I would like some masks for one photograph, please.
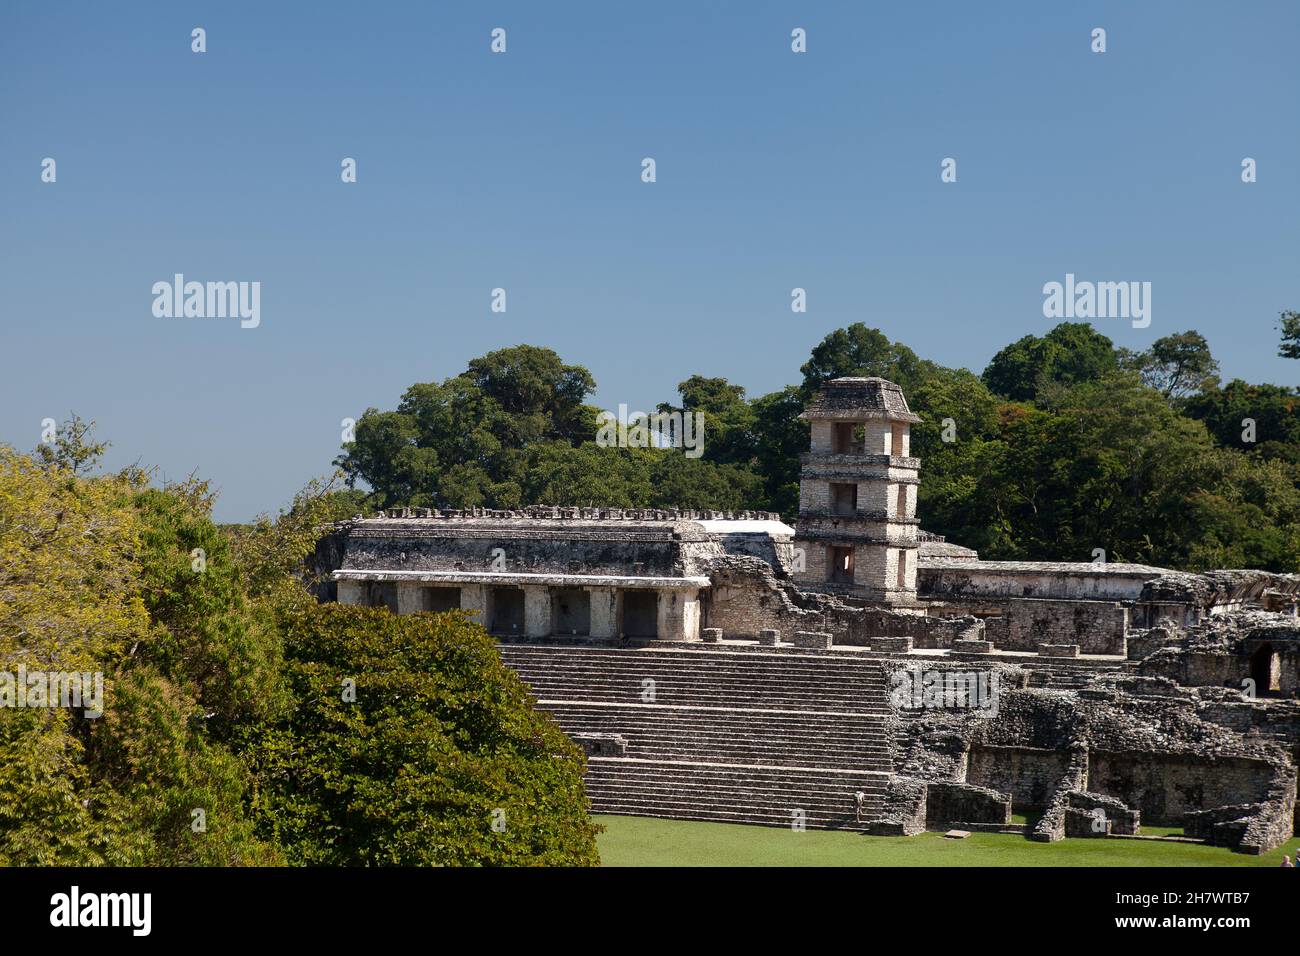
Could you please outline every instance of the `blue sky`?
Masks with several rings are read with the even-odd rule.
[[[996,350],[1027,333],[1044,333],[1042,284],[1065,278],[1152,282],[1152,325],[1139,331],[1114,318],[1094,325],[1130,349],[1188,327],[1205,333],[1227,377],[1294,384],[1300,367],[1276,356],[1278,310],[1300,308],[1300,3],[537,3],[9,3],[0,9],[0,440],[27,450],[38,441],[42,418],[95,417],[114,466],[139,460],[176,479],[196,470],[222,489],[218,518],[238,521],[279,507],[338,454],[340,419],[395,404],[406,386],[458,374],[470,358],[520,341],[548,346],[594,372],[599,406],[650,409],[692,373],[724,376],[758,395],[795,382],[811,348],[829,331],[862,320],[941,363],[981,370]],[[261,281],[261,326],[242,330],[236,320],[154,318],[151,286],[179,271],[189,279]],[[489,53],[491,28],[507,29],[508,53]],[[1240,182],[1241,158],[1257,159],[1259,182]],[[358,160],[358,183],[340,182],[342,157]],[[507,313],[489,312],[491,288],[507,289]],[[940,183],[939,162],[956,157],[958,182]],[[808,30],[808,53],[790,52],[792,28]],[[808,312],[790,312],[791,288],[807,289]],[[193,27],[206,28],[208,53],[190,52]],[[1107,53],[1090,52],[1092,28],[1107,29]],[[658,182],[641,183],[641,159],[656,158]],[[57,160],[57,183],[40,182],[44,157]]]

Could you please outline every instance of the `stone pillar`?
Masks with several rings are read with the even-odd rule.
[[[410,614],[423,609],[423,595],[421,585],[415,582],[408,582],[402,581],[397,583],[397,614]]]
[[[593,638],[611,638],[617,636],[617,593],[614,588],[604,587],[587,587],[590,597],[590,616],[589,635]]]
[[[683,632],[686,640],[699,640],[702,617],[701,603],[699,599],[699,591],[695,589],[681,591],[683,602]]]
[[[489,625],[486,614],[486,608],[487,594],[485,585],[476,583],[466,583],[461,586],[461,609],[470,613],[473,619],[485,628]]]
[[[359,605],[363,603],[362,599],[364,582],[353,580],[338,580],[337,585],[337,603]]]
[[[552,602],[549,587],[538,585],[524,586],[524,604],[525,634],[530,637],[550,636],[552,629]]]
[[[657,637],[662,640],[679,641],[699,641],[700,610],[697,589],[666,588],[658,591]]]

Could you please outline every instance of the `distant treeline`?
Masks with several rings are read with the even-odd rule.
[[[799,455],[808,450],[808,427],[797,416],[822,383],[838,376],[881,376],[899,384],[924,423],[913,428],[912,452],[923,460],[918,513],[925,528],[999,559],[1090,560],[1100,547],[1109,559],[1189,569],[1252,567],[1281,571],[1300,571],[1300,392],[1292,388],[1233,380],[1223,384],[1205,338],[1195,331],[1165,336],[1141,353],[1123,349],[1085,323],[1063,323],[1042,336],[1028,335],[998,351],[982,374],[941,366],[860,323],[835,331],[813,348],[799,384],[753,399],[727,379],[695,375],[678,385],[680,402],[657,410],[704,413],[703,455],[695,458],[670,449],[604,447],[596,442],[601,410],[585,403],[597,384],[590,372],[547,349],[522,344],[471,360],[465,372],[438,383],[412,384],[394,411],[366,410],[336,463],[347,477],[357,509],[410,506],[507,508],[536,504],[774,510],[792,520],[797,512]],[[1300,358],[1300,315],[1282,313],[1282,355]]]

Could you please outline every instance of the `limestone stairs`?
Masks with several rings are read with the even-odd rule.
[[[1090,685],[1094,676],[1105,674],[1125,675],[1133,670],[1127,661],[1104,662],[1093,659],[1066,659],[1056,660],[1041,658],[1035,658],[1017,662],[1030,674],[1029,687],[1065,690],[1079,689]]]
[[[586,784],[593,812],[826,829],[866,829],[880,814],[891,768],[887,727],[887,684],[879,663],[868,659],[841,660],[831,655],[767,654],[709,650],[626,649],[502,644],[501,655],[531,685],[541,708],[551,713],[568,734],[618,733],[628,741],[625,757],[589,757]],[[865,794],[861,820],[856,818],[854,793]]]

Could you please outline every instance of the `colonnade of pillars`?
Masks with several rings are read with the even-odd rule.
[[[476,619],[494,633],[532,637],[565,636],[656,638],[668,640],[699,640],[700,621],[699,591],[694,588],[620,588],[603,586],[565,587],[532,584],[503,586],[480,583],[375,582],[360,580],[339,580],[337,600],[341,603],[371,605],[386,604],[397,613],[458,608],[475,613]]]

